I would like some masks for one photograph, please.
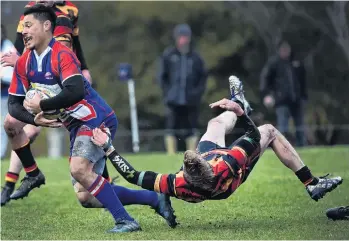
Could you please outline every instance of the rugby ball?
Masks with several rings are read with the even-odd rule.
[[[27,91],[26,96],[25,98],[28,99],[28,100],[33,98],[36,92],[37,93],[38,93],[41,99],[47,99],[53,97],[54,95],[47,90],[39,88],[34,88]],[[51,120],[54,119],[58,119],[61,115],[63,113],[64,109],[59,109],[61,110],[55,110],[45,111],[44,113],[44,117]],[[29,112],[34,115],[38,113],[33,113],[32,111],[27,109],[28,111]]]

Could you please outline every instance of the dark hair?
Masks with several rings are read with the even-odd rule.
[[[56,15],[54,11],[51,7],[47,7],[42,4],[37,4],[25,10],[24,15],[24,16],[28,15],[33,14],[34,18],[42,22],[49,20],[51,23],[51,29],[52,33],[53,33],[55,26],[57,16]]]

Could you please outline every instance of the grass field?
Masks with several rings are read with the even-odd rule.
[[[1,209],[1,239],[31,240],[72,239],[84,240],[91,239],[187,239],[311,239],[349,239],[349,221],[340,221],[334,222],[326,219],[324,211],[328,208],[339,205],[349,205],[349,147],[339,147],[335,148],[318,148],[301,150],[300,155],[316,176],[328,173],[344,177],[344,183],[337,189],[318,202],[311,200],[304,188],[293,173],[283,166],[270,151],[266,152],[257,165],[246,183],[240,187],[236,193],[227,200],[217,201],[209,201],[198,204],[185,203],[179,200],[172,200],[180,225],[175,229],[170,229],[161,218],[154,213],[150,208],[142,206],[128,206],[127,209],[132,216],[140,222],[143,231],[129,234],[108,234],[104,232],[113,226],[113,220],[107,212],[99,209],[85,209],[79,206],[75,198],[68,171],[68,161],[64,159],[60,161],[55,161],[44,159],[38,159],[39,166],[46,175],[46,185],[39,189],[35,189],[26,199],[11,202]],[[152,170],[162,172],[176,171],[180,165],[181,155],[170,157],[160,154],[148,155],[127,155],[128,159],[137,169]],[[1,164],[3,176],[8,166],[8,160]],[[117,184],[133,187],[120,178]],[[110,164],[109,169],[113,176],[117,173]]]

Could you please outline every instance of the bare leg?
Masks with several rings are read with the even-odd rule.
[[[19,174],[22,169],[22,164],[16,153],[13,151],[12,150],[11,154],[9,170],[8,170],[9,172]],[[35,139],[40,133],[41,128],[31,125],[25,125],[23,129],[25,134],[29,138],[32,143]]]
[[[259,127],[261,135],[261,139],[260,143],[261,147],[261,154],[265,151],[268,146],[270,146],[283,164],[294,172],[298,178],[306,187],[307,192],[313,200],[317,201],[325,196],[329,192],[333,190],[339,185],[341,184],[343,179],[340,177],[327,178],[325,177],[314,177],[308,167],[304,165],[304,164],[294,148],[292,146],[286,139],[274,126],[268,124]]]
[[[226,111],[214,118],[209,121],[208,124],[206,132],[202,137],[200,141],[210,141],[222,147],[225,147],[225,135],[229,133],[231,133],[235,126],[237,120],[237,116],[234,112],[230,111]]]
[[[284,165],[290,169],[295,172],[299,170],[305,166],[300,157],[296,151],[293,147],[281,133],[272,125],[268,124],[258,127],[261,135],[260,146],[261,144],[261,156],[265,150],[270,146],[273,150],[279,159]]]

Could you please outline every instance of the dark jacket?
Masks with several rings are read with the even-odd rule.
[[[165,104],[196,106],[200,104],[203,95],[206,87],[207,76],[203,61],[200,55],[196,51],[192,50],[187,54],[183,55],[174,47],[170,47],[165,50],[159,61],[159,67],[157,75],[157,79],[163,91],[164,100]]]
[[[277,56],[273,56],[267,63],[264,67],[261,74],[260,79],[260,89],[262,98],[270,94],[274,96],[275,100],[275,105],[286,105],[295,103],[299,103],[303,100],[307,99],[306,80],[306,76],[305,69],[303,65],[300,61],[284,60],[281,59]]]

